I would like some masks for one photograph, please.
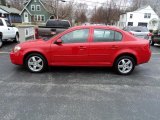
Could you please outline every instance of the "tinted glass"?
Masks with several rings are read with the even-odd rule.
[[[102,42],[113,41],[114,39],[114,31],[109,30],[95,29],[94,32],[94,42]]]
[[[82,30],[76,30],[67,34],[62,37],[61,38],[62,42],[65,43],[82,43],[87,42],[89,34],[89,29],[84,29]]]
[[[8,27],[10,27],[12,25],[6,20],[5,20]]]
[[[122,39],[122,34],[119,32],[115,32],[115,41],[121,41]]]
[[[69,21],[65,21],[57,20],[49,20],[48,22],[47,20],[46,26],[49,27],[59,27],[66,28],[71,27]]]
[[[3,23],[1,19],[0,20],[0,26],[3,26]]]
[[[145,27],[132,27],[131,26],[130,31],[139,32],[148,32],[149,30]]]

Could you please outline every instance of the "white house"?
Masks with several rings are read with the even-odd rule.
[[[145,6],[143,7],[138,9],[132,12],[128,12],[124,14],[120,15],[120,19],[118,23],[118,26],[121,28],[123,28],[127,26],[145,26],[149,28],[150,29],[152,29],[150,25],[149,24],[150,21],[154,19],[159,19],[158,15],[157,15],[153,9],[152,10],[151,6]]]

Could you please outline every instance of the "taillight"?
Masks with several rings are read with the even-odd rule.
[[[152,33],[148,33],[147,36],[152,36]]]
[[[38,29],[37,27],[35,30],[35,38],[38,39],[39,38]]]

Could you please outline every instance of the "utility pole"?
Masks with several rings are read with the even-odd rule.
[[[59,9],[58,11],[59,7],[59,1],[63,2],[67,2],[64,0],[56,0],[56,11],[57,19],[59,19],[58,13],[59,15]]]

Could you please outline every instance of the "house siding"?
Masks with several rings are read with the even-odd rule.
[[[131,12],[129,12],[120,16],[119,25],[120,29],[121,28],[128,26],[129,21],[131,23],[133,23],[133,26],[138,26],[139,23],[146,23],[148,28],[150,29],[152,28],[149,28],[149,22],[153,19],[158,19],[158,16],[150,6],[147,7],[143,9],[139,10],[138,10]],[[149,18],[144,18],[144,14],[146,13],[150,13],[151,15],[151,17]],[[130,17],[130,13],[131,14],[133,15],[131,19]]]
[[[27,12],[28,14],[28,16],[29,22],[33,22],[31,20],[31,16],[28,12],[27,9],[26,11],[25,9],[21,15],[22,20],[24,23],[24,13]]]
[[[24,22],[24,12],[28,10],[32,15],[33,16],[29,15],[30,17],[29,18],[29,22],[45,22],[49,19],[51,15],[42,5],[39,1],[40,0],[36,0],[36,2],[33,0],[31,0],[31,1],[26,8],[28,9],[26,10],[24,10],[22,14],[21,14]],[[34,21],[34,16],[36,15],[43,15],[44,17],[44,21]],[[31,10],[31,6],[34,5],[35,6],[35,10],[33,11]],[[40,7],[40,11],[37,11],[36,6],[39,5]]]

